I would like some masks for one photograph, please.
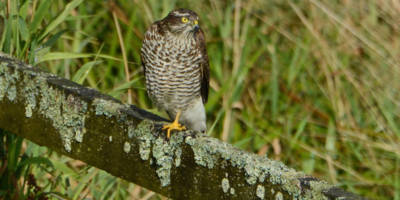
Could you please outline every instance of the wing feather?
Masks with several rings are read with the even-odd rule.
[[[200,29],[197,35],[197,44],[199,48],[203,58],[201,64],[200,63],[201,71],[201,94],[203,102],[204,103],[206,103],[208,99],[209,89],[209,60],[207,52],[206,47],[205,37],[203,31]]]

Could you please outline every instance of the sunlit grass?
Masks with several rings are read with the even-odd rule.
[[[113,3],[101,1],[73,1],[69,3],[60,0],[46,1],[40,0],[24,1],[1,2],[0,49],[41,68],[109,94],[125,102],[130,102],[146,109],[154,108],[146,95],[139,53],[143,33],[152,22],[163,17],[174,7],[183,7],[193,9],[199,14],[201,26],[206,34],[207,46],[211,68],[211,88],[207,111],[209,134],[246,150],[277,159],[294,168],[321,178],[359,194],[378,199],[400,199],[400,147],[400,126],[399,122],[400,110],[400,3],[396,1],[340,1],[320,0],[298,1],[261,0],[245,1],[157,1],[117,1]],[[71,198],[83,198],[78,193],[98,198],[113,198],[139,197],[160,198],[146,191],[92,168],[73,166],[74,161],[51,154],[52,162],[64,166],[48,175],[63,181],[52,182],[46,189],[56,191]],[[67,173],[76,174],[70,177],[71,189],[64,185]],[[118,34],[112,12],[118,20],[121,30]],[[127,58],[124,63],[121,49],[121,38]],[[132,89],[132,98],[128,99],[128,89]],[[129,80],[123,64],[129,69]],[[38,168],[34,168],[34,173],[42,173]]]

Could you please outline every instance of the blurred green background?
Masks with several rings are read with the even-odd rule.
[[[205,31],[211,70],[211,86],[209,102],[206,106],[209,130],[208,134],[232,144],[239,148],[281,161],[289,166],[325,180],[349,191],[375,199],[400,199],[400,123],[400,0],[300,0],[165,1],[151,0],[147,1],[131,0],[121,1],[6,0],[0,2],[0,51],[10,54],[42,69],[98,90],[126,102],[165,116],[154,108],[146,94],[139,53],[144,32],[151,23],[164,17],[172,9],[182,7],[191,9],[198,13],[201,27]],[[0,132],[1,139],[0,144],[0,199],[167,199],[145,189],[112,176],[103,171],[60,155],[4,132]]]

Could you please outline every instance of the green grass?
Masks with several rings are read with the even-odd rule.
[[[245,1],[165,1],[160,4],[158,0],[140,1],[118,1],[113,6],[107,1],[84,1],[38,0],[14,0],[0,2],[0,50],[53,73],[96,89],[122,100],[156,112],[146,94],[139,54],[143,33],[152,22],[163,17],[174,7],[183,7],[195,10],[200,16],[200,24],[206,35],[211,68],[211,88],[207,111],[209,134],[228,142],[242,149],[280,160],[289,166],[338,185],[348,190],[374,199],[400,199],[400,123],[400,36],[400,4],[396,1],[343,1],[321,0],[297,1],[263,0]],[[148,191],[111,176],[104,172],[55,154],[48,150],[29,144],[24,153],[34,156],[49,157],[57,170],[33,164],[29,172],[34,174],[43,191],[69,199],[80,199],[86,197],[121,199],[129,197],[162,198]],[[119,37],[113,17],[113,11],[121,28]],[[127,60],[124,61],[120,40],[123,39]],[[127,82],[124,64],[129,67],[130,76]],[[128,88],[132,90],[132,98],[128,100]]]

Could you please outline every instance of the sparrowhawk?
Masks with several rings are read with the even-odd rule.
[[[206,131],[206,117],[204,105],[207,101],[209,88],[209,62],[206,47],[204,34],[198,23],[199,17],[195,12],[187,9],[178,9],[170,12],[164,19],[154,22],[150,27],[145,34],[141,50],[141,58],[145,76],[147,92],[153,103],[160,109],[165,110],[171,119],[176,119],[170,124],[164,125],[163,130],[167,130],[167,136],[169,139],[171,130],[185,130],[187,128],[202,132]]]

